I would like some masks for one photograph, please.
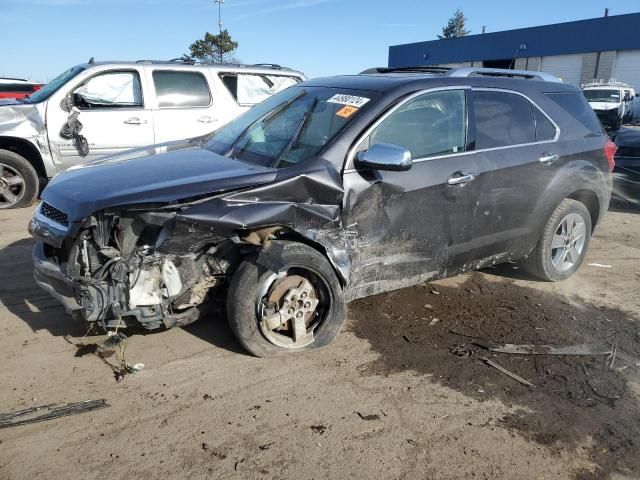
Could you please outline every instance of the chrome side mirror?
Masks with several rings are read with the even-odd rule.
[[[379,143],[371,146],[368,150],[359,152],[356,159],[355,165],[359,168],[369,168],[378,170],[397,171],[406,171],[412,168],[412,159],[411,152],[405,148],[400,146],[388,143]]]

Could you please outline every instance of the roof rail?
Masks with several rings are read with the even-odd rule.
[[[361,74],[384,73],[399,73],[403,72],[408,73],[445,73],[451,70],[451,67],[428,66],[406,66],[404,67],[379,67],[369,68],[359,73]]]
[[[145,64],[172,64],[181,63],[187,65],[193,65],[200,62],[193,60],[184,59],[180,58],[176,58],[169,60],[158,60],[144,59],[138,60],[134,63]]]
[[[535,79],[550,82],[562,83],[561,79],[551,74],[544,72],[521,70],[487,68],[465,67],[450,69],[446,74],[448,77],[468,77],[477,75],[482,76],[509,77],[518,77],[526,79]]]
[[[633,88],[633,86],[629,84],[615,80],[616,79],[611,79],[607,81],[596,81],[587,83],[583,85],[583,88],[598,87],[614,87],[629,88]]]

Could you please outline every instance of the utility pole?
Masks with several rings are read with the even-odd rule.
[[[218,20],[219,32],[221,35],[222,29],[221,10],[221,6],[224,2],[226,0],[213,0],[215,1],[213,2],[218,4]]]

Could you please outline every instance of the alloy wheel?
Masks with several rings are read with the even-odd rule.
[[[562,219],[552,239],[551,248],[551,256],[552,264],[557,271],[563,273],[573,268],[580,260],[583,253],[586,239],[586,224],[582,216],[576,213],[570,213]]]
[[[22,175],[14,168],[0,162],[0,209],[5,208],[9,208],[17,204],[22,198],[25,192],[25,181]]]

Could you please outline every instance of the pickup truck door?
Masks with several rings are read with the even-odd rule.
[[[220,124],[220,119],[215,110],[217,106],[214,98],[217,98],[212,90],[208,72],[204,70],[200,71],[166,68],[152,68],[150,78],[155,94],[155,104],[153,110],[153,115],[155,131],[155,143],[161,143],[192,138],[207,134],[217,129]]]
[[[154,144],[152,117],[151,110],[145,107],[144,73],[136,69],[127,68],[102,71],[82,80],[79,84],[75,83],[65,95],[70,95],[73,105],[72,113],[64,110],[59,100],[50,102],[47,109],[47,127],[50,145],[54,153],[58,170],[62,170],[82,161],[91,160],[104,155],[117,153],[132,148]],[[74,139],[63,138],[61,130],[74,110],[79,113],[77,118],[82,126],[80,134],[86,138],[89,149],[88,155],[83,156]]]

